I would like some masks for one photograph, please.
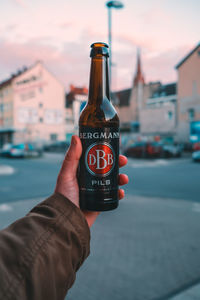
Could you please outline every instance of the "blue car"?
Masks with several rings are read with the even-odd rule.
[[[4,156],[12,158],[17,158],[34,157],[38,157],[42,155],[42,149],[40,148],[36,148],[33,144],[27,143],[20,143],[22,144],[10,145],[10,147],[5,147],[7,148],[2,151],[4,152],[0,154],[3,156]]]

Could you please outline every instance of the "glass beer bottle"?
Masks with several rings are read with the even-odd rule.
[[[79,134],[82,144],[83,152],[80,160],[79,173],[80,206],[82,210],[102,211],[115,209],[118,205],[118,178],[119,168],[118,164],[119,152],[119,119],[115,109],[110,100],[108,69],[108,61],[109,53],[107,44],[98,42],[91,45],[91,54],[90,52],[91,61],[90,80],[88,101],[79,118]]]

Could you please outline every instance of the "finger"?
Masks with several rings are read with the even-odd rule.
[[[83,213],[85,216],[87,222],[89,226],[90,227],[91,227],[100,213],[101,212],[89,211],[83,211]]]
[[[122,167],[126,165],[128,160],[126,156],[122,155],[119,155],[119,167]]]
[[[82,151],[82,146],[79,137],[74,135],[72,137],[70,146],[65,156],[60,173],[60,175],[65,176],[65,178],[72,179],[76,177],[77,170]]]
[[[120,185],[124,185],[128,183],[129,181],[129,179],[127,175],[125,174],[119,174],[118,179],[119,186]]]
[[[123,189],[119,189],[118,192],[118,196],[120,201],[122,198],[124,198],[125,194],[125,191]]]

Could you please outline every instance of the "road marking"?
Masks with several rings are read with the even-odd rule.
[[[174,164],[180,164],[184,162],[191,162],[191,159],[186,158],[168,159],[155,159],[151,160],[145,159],[140,159],[128,158],[129,163],[129,166],[136,168],[153,167],[168,166]]]
[[[0,165],[0,175],[11,175],[15,173],[15,169],[13,167],[4,165]]]
[[[168,161],[161,159],[157,159],[159,160],[149,161],[136,161],[138,162],[134,161],[131,161],[131,163],[129,163],[130,166],[136,168],[152,167],[165,166],[169,165],[169,161]]]
[[[5,212],[12,211],[13,210],[12,206],[7,204],[0,204],[0,214],[1,212]]]

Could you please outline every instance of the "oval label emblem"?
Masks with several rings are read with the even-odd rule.
[[[115,164],[115,156],[112,146],[107,143],[94,143],[87,149],[85,157],[85,162],[87,169],[92,175],[99,176],[107,176],[112,170]]]

